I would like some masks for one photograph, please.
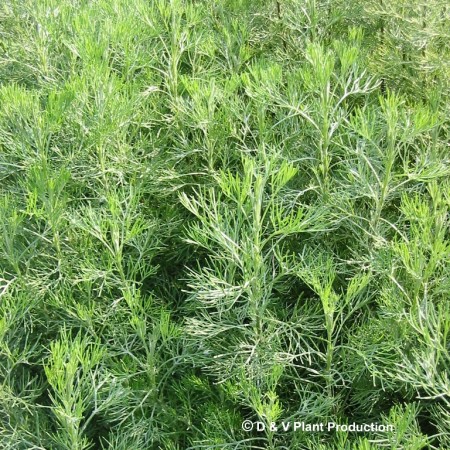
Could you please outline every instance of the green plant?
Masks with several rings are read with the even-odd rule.
[[[0,6],[0,410],[0,447],[7,449],[332,449],[434,449],[450,447],[449,322],[449,131],[448,8],[442,0],[404,2],[323,0],[296,1],[120,0],[5,0]],[[386,428],[355,432],[344,429],[349,424],[379,424]],[[339,430],[293,428],[295,424],[339,424]]]

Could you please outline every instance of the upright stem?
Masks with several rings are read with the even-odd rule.
[[[385,23],[383,18],[381,18],[381,24],[380,28],[381,38],[381,43],[382,47],[384,46],[385,42]],[[383,78],[382,76],[380,88],[383,95],[383,97],[386,93],[386,84],[384,76]],[[380,0],[380,5],[382,9],[383,7],[383,0]]]

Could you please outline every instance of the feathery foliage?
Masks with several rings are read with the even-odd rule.
[[[0,447],[13,450],[254,449],[450,449],[450,258],[449,223],[450,191],[449,139],[450,71],[449,9],[445,1],[239,0],[94,0],[3,0],[0,13]],[[385,428],[364,431],[293,429],[294,424],[382,424]],[[242,429],[245,419],[253,422],[252,430]]]

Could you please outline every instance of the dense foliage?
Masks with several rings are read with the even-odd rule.
[[[449,160],[450,18],[446,0],[265,0],[3,0],[0,8],[0,447],[7,449],[163,449],[403,449],[450,448],[450,251],[449,234],[450,170]],[[392,424],[394,431],[329,432],[242,430],[242,422],[354,423]]]

